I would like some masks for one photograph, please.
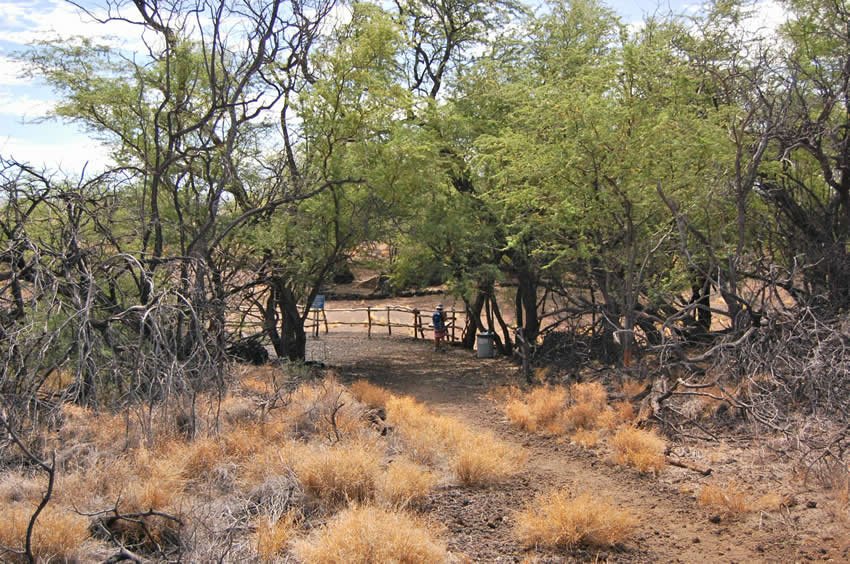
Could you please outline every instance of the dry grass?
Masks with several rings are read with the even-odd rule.
[[[316,436],[332,440],[355,436],[367,429],[364,406],[356,400],[346,388],[340,384],[333,375],[329,375],[319,382],[303,384],[294,391],[284,419],[289,426],[301,439]]]
[[[541,495],[516,517],[515,535],[527,547],[540,545],[552,548],[567,548],[577,545],[606,546],[622,542],[630,536],[636,527],[637,521],[631,514],[585,494],[573,499],[567,491],[558,491]]]
[[[572,442],[584,448],[592,448],[596,446],[600,439],[599,432],[595,430],[586,430],[582,429],[577,431],[570,436]]]
[[[437,477],[425,468],[407,459],[400,458],[393,461],[387,469],[379,484],[379,497],[385,502],[394,507],[402,508],[421,503],[429,494],[437,482]]]
[[[554,434],[563,431],[563,420],[567,397],[567,390],[561,386],[541,386],[517,397],[509,398],[505,406],[505,414],[512,423],[522,429],[533,432],[540,430]]]
[[[17,472],[9,471],[0,476],[0,507],[5,507],[18,502],[31,502],[38,503],[41,499],[44,488],[43,481]]]
[[[641,472],[657,472],[665,466],[665,457],[666,443],[658,434],[651,430],[644,430],[631,427],[623,427],[611,438],[610,443],[614,453],[615,463],[632,466]]]
[[[626,398],[631,398],[642,392],[646,387],[646,383],[644,383],[632,378],[625,378],[620,386],[620,393]]]
[[[415,460],[424,464],[430,464],[435,463],[442,453],[446,451],[446,441],[459,431],[459,424],[458,429],[452,430],[451,422],[447,421],[442,417],[430,413],[425,406],[408,397],[394,397],[387,401],[387,422],[395,428],[396,434],[403,442],[408,455]]]
[[[740,487],[735,481],[730,481],[725,484],[713,483],[706,484],[700,489],[697,500],[700,505],[712,511],[717,512],[727,518],[733,518],[749,512],[754,508],[751,498]]]
[[[470,432],[465,438],[455,445],[455,452],[452,464],[452,470],[462,484],[469,486],[481,486],[500,482],[509,477],[518,473],[525,463],[527,455],[521,448],[498,439],[490,433],[476,433]]]
[[[350,389],[353,396],[362,403],[372,408],[386,408],[387,401],[394,396],[387,390],[378,386],[374,385],[367,381],[361,379],[351,384]]]
[[[630,423],[635,419],[636,415],[633,405],[628,401],[622,401],[618,402],[615,402],[612,406],[618,420],[623,423]]]
[[[227,461],[227,457],[224,444],[219,440],[211,438],[203,438],[186,445],[179,455],[183,460],[182,476],[188,480],[201,480],[206,479],[215,467],[223,462]]]
[[[587,383],[577,383],[570,386],[569,395],[573,402],[564,414],[567,428],[572,430],[593,429],[599,426],[599,417],[607,410],[607,392],[600,382],[589,382]]]
[[[277,557],[283,554],[288,544],[294,537],[297,530],[297,514],[291,511],[278,518],[263,516],[256,520],[254,524],[255,532],[255,544],[258,557],[263,561],[272,561]]]
[[[585,383],[576,383],[571,385],[569,390],[572,401],[576,404],[589,404],[599,406],[605,406],[607,403],[607,393],[603,385],[598,382],[587,382]]]
[[[400,436],[409,456],[421,463],[432,464],[442,460],[447,463],[460,482],[466,485],[481,485],[497,482],[520,471],[525,461],[525,453],[519,447],[499,440],[493,434],[474,431],[457,419],[432,413],[423,405],[408,397],[390,399],[387,403],[388,420],[396,430],[396,434]]]
[[[325,526],[306,539],[296,543],[295,553],[303,561],[313,564],[368,564],[386,562],[396,562],[409,564],[443,562],[447,561],[448,555],[445,544],[436,538],[422,521],[404,512],[396,510],[387,510],[370,506],[348,508],[338,514]]]
[[[293,468],[299,481],[307,492],[330,506],[335,506],[348,502],[360,502],[372,499],[376,491],[378,481],[381,470],[380,466],[382,455],[374,445],[365,443],[339,444],[330,447],[304,446],[293,453]]]
[[[74,513],[53,507],[48,506],[39,516],[33,531],[32,551],[38,561],[74,561],[80,558],[82,546],[89,537],[88,519]],[[23,550],[28,524],[35,507],[29,504],[15,504],[3,507],[0,522],[0,545]]]
[[[184,473],[182,454],[185,450],[170,444],[160,449],[152,450],[143,448],[136,451],[132,462],[134,477],[125,484],[117,484],[123,487],[119,509],[127,513],[145,512],[151,509],[170,511],[178,506],[187,482]]]

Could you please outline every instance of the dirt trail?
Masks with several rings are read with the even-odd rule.
[[[436,354],[428,343],[406,339],[375,339],[367,341],[360,336],[333,336],[311,346],[319,346],[328,363],[338,368],[345,380],[365,378],[396,393],[411,395],[440,412],[461,418],[474,427],[491,429],[504,439],[523,445],[530,455],[525,473],[503,484],[485,490],[452,486],[441,489],[433,495],[428,509],[430,516],[446,525],[450,549],[465,554],[475,562],[518,561],[531,556],[542,562],[599,561],[626,562],[750,562],[813,559],[801,550],[790,531],[787,515],[754,514],[735,522],[711,522],[709,513],[697,506],[692,493],[680,491],[681,485],[697,480],[685,470],[669,467],[658,477],[648,476],[611,464],[602,453],[584,450],[561,439],[536,436],[510,428],[496,404],[484,396],[493,386],[516,381],[516,369],[503,361],[475,359],[469,352],[458,349]],[[558,553],[522,549],[511,537],[513,513],[538,492],[561,486],[575,493],[589,492],[634,512],[640,520],[638,534],[624,545],[607,551],[576,550]]]

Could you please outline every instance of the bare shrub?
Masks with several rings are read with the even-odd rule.
[[[38,479],[18,472],[8,471],[0,475],[0,502],[4,507],[19,502],[32,502],[37,503],[41,500],[43,491],[43,486]]]
[[[296,543],[295,553],[303,561],[318,564],[369,564],[379,562],[397,562],[428,564],[447,561],[448,553],[445,544],[436,538],[423,521],[402,511],[383,509],[371,506],[350,507],[337,515],[325,526],[313,533],[309,538]]]
[[[665,457],[666,443],[658,434],[651,430],[644,430],[631,427],[623,427],[611,438],[610,443],[614,453],[614,460],[619,464],[632,466],[641,472],[657,472],[665,466]]]
[[[316,435],[331,440],[339,441],[344,437],[352,437],[367,428],[364,415],[365,409],[331,373],[318,383],[305,383],[298,387],[293,393],[285,415],[287,422],[298,437],[305,438]]]
[[[637,524],[636,518],[630,513],[586,494],[574,498],[566,491],[561,490],[540,495],[523,511],[516,516],[515,534],[522,544],[529,547],[540,545],[552,548],[567,548],[577,545],[606,546],[622,542],[631,536]]]

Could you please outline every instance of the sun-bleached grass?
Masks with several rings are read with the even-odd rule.
[[[17,502],[33,502],[38,503],[41,499],[44,488],[43,480],[39,480],[33,477],[14,471],[8,471],[0,476],[0,507],[4,507]]]
[[[599,443],[600,437],[599,432],[596,430],[581,429],[574,432],[570,437],[572,442],[584,448],[593,448]]]
[[[452,470],[462,484],[469,486],[480,486],[498,483],[519,472],[526,462],[526,454],[520,447],[500,440],[490,433],[480,432],[471,432],[454,446],[454,455],[452,461]]]
[[[260,516],[254,523],[254,539],[257,555],[261,561],[266,562],[273,561],[285,552],[290,541],[294,539],[298,528],[298,514],[291,510],[278,518],[268,515]]]
[[[408,564],[428,564],[447,561],[449,556],[445,544],[434,535],[423,521],[403,511],[384,509],[372,506],[350,507],[339,513],[323,527],[304,539],[295,543],[295,554],[300,560],[314,564],[369,564],[383,562],[402,562]]]
[[[88,519],[70,511],[48,505],[40,515],[33,530],[32,547],[33,554],[39,562],[56,561],[77,561],[81,556],[81,548],[90,536]],[[18,550],[23,549],[29,521],[35,509],[35,505],[17,503],[3,507],[0,519],[0,545]],[[11,562],[15,562],[10,553],[3,556]],[[26,562],[22,556],[19,561]]]
[[[453,431],[450,423],[442,417],[430,413],[424,405],[409,397],[393,397],[387,401],[387,421],[395,429],[395,433],[403,443],[407,454],[416,461],[425,464],[435,463],[440,456],[446,449],[446,441],[459,432],[459,424],[457,430]]]
[[[347,444],[338,444],[328,447],[323,446],[305,445],[295,449],[293,453],[293,468],[298,480],[306,492],[332,507],[348,502],[359,502],[370,500],[374,497],[381,472],[382,453],[375,445],[360,442]]]
[[[715,482],[703,485],[698,493],[697,500],[699,505],[722,515],[727,518],[737,517],[753,510],[754,505],[749,495],[733,480],[723,484]]]
[[[575,383],[570,386],[569,393],[572,401],[577,404],[590,404],[600,406],[606,405],[607,401],[607,393],[603,385],[599,382],[593,382]]]
[[[573,383],[568,390],[571,403],[564,416],[568,428],[575,430],[596,428],[599,416],[607,408],[607,392],[601,383],[597,382]]]
[[[378,497],[387,504],[393,507],[403,508],[421,503],[433,489],[437,482],[437,476],[426,468],[422,466],[404,458],[397,458],[391,462],[380,480],[378,490]]]
[[[457,419],[433,413],[422,404],[408,397],[394,398],[387,402],[388,420],[402,441],[407,454],[416,461],[426,464],[445,463],[463,485],[477,486],[498,482],[520,471],[525,461],[525,453],[521,448],[498,439],[491,433],[475,431]]]
[[[568,392],[563,386],[545,386],[537,387],[522,395],[508,399],[504,409],[508,420],[519,428],[532,432],[540,430],[549,433],[556,434],[563,430],[567,396]]]
[[[651,430],[644,430],[627,426],[622,428],[610,439],[609,443],[613,450],[614,461],[619,464],[631,466],[642,472],[656,472],[662,469],[666,463],[665,457],[666,443],[657,433]]]
[[[176,508],[184,491],[187,481],[184,470],[181,445],[169,444],[155,450],[140,448],[135,453],[131,463],[134,477],[126,483],[115,484],[119,489],[120,498],[119,508],[122,512],[129,513],[145,512],[151,509],[163,511],[170,511]]]
[[[386,408],[387,401],[394,396],[388,390],[370,383],[366,380],[361,379],[354,382],[349,386],[352,394],[357,400],[371,408]]]
[[[623,542],[628,539],[636,528],[637,520],[631,513],[621,510],[609,503],[586,494],[573,498],[567,491],[561,490],[540,495],[521,512],[516,517],[515,534],[524,546],[543,546],[553,548],[567,548],[579,545],[603,547]]]

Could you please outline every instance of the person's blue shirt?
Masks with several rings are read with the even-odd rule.
[[[432,315],[432,319],[433,325],[435,329],[444,329],[445,325],[442,311],[435,311]]]

